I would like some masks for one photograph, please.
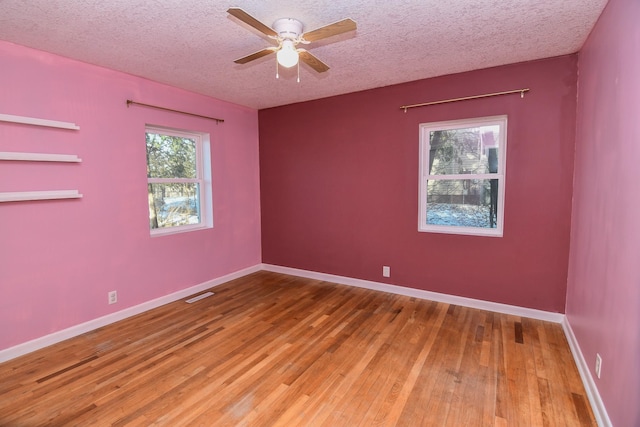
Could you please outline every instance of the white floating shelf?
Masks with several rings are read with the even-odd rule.
[[[74,123],[58,121],[36,118],[4,114],[0,114],[0,121],[15,123],[58,128],[74,130],[78,130],[81,128]]]
[[[50,200],[59,199],[82,198],[82,194],[79,194],[78,190],[56,190],[52,191],[42,191],[20,192],[6,192],[0,193],[0,202],[30,201],[37,200]]]
[[[0,160],[17,161],[36,161],[59,162],[76,162],[78,163],[82,161],[77,155],[61,154],[35,153],[7,152],[0,152]]]

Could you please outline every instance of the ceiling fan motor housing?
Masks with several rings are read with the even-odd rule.
[[[297,40],[302,36],[303,32],[303,24],[299,21],[295,19],[291,18],[282,18],[275,21],[273,25],[273,29],[277,32],[279,37],[282,39],[288,39]]]

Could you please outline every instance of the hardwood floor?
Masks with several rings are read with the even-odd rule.
[[[68,425],[131,426],[419,426],[596,426],[594,419],[561,325],[267,272],[259,272],[211,289],[216,294],[191,304],[178,301],[13,360],[0,365],[0,426],[64,426]]]

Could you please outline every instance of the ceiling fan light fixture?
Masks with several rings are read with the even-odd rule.
[[[299,55],[295,46],[294,42],[291,40],[283,40],[281,47],[277,52],[277,60],[280,65],[286,68],[289,68],[294,66],[298,63],[299,59]]]

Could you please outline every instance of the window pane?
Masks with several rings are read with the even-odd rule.
[[[496,228],[498,189],[498,179],[487,180],[470,179],[468,180],[428,180],[427,185],[427,225],[434,225],[491,228]]]
[[[172,183],[170,184],[148,184],[150,225],[152,229],[200,223],[199,185],[196,183]]]
[[[481,174],[498,172],[498,155],[499,125],[486,126],[434,131],[429,132],[429,175],[460,174]]]
[[[187,138],[153,133],[146,133],[147,168],[149,178],[197,178],[196,165],[196,140]]]

